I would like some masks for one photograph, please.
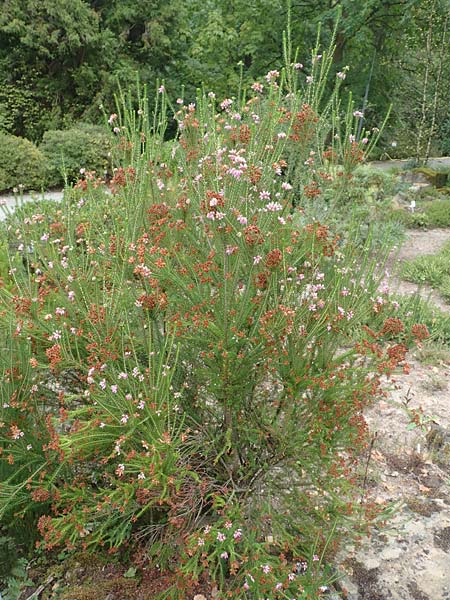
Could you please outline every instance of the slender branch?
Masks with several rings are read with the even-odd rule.
[[[431,53],[431,45],[433,29],[433,16],[434,18],[436,0],[434,0],[431,9],[429,19],[429,24],[426,41],[426,58],[425,65],[426,63],[424,79],[421,109],[421,118],[417,136],[416,151],[416,158],[417,162],[420,162],[420,158],[422,147],[422,140],[424,136],[424,132],[426,121],[427,98],[429,77],[430,77]]]
[[[427,163],[430,155],[431,143],[435,133],[437,111],[437,107],[442,76],[446,45],[446,39],[448,28],[448,24],[450,15],[450,11],[448,11],[444,23],[444,28],[442,34],[439,56],[438,70],[436,78],[435,90],[434,95],[432,111],[432,121],[425,154],[425,163]]]

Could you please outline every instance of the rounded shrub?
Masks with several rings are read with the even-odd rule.
[[[79,124],[67,130],[49,130],[44,134],[40,149],[49,161],[49,184],[54,185],[62,184],[65,180],[74,181],[79,177],[81,168],[87,171],[95,171],[101,175],[107,171],[110,163],[110,152],[111,146],[109,134],[101,127],[89,124]]]
[[[40,189],[45,185],[47,176],[47,161],[43,153],[29,140],[0,132],[0,146],[2,150],[0,154],[0,191],[5,191],[20,186],[26,189]]]

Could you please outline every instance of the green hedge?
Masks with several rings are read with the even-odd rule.
[[[43,153],[31,142],[25,139],[0,132],[0,191],[10,190],[19,186],[23,186],[23,189],[32,189],[39,190],[46,185],[47,179],[47,160]]]
[[[89,171],[95,170],[101,177],[108,169],[110,162],[111,139],[107,131],[101,127],[88,124],[80,124],[66,130],[49,130],[44,134],[42,142],[39,147],[48,160],[49,166],[48,178],[50,186],[64,183],[66,177],[69,182],[75,181],[80,176],[80,169],[85,169]]]

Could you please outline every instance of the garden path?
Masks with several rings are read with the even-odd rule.
[[[397,375],[386,385],[387,397],[366,411],[366,416],[373,438],[372,451],[368,452],[367,491],[366,499],[381,505],[386,502],[398,502],[398,507],[386,530],[376,532],[360,546],[347,547],[338,557],[340,568],[346,575],[340,585],[346,600],[450,600],[450,352],[429,356],[425,350],[410,354],[410,373]],[[435,254],[450,238],[450,229],[410,231],[407,241],[389,260],[392,272],[399,262],[424,254]],[[403,295],[418,292],[417,286],[400,280],[393,275],[390,286]],[[425,297],[429,297],[444,310],[450,313],[450,307],[434,290],[423,288],[419,292]],[[411,420],[409,411],[423,409],[423,427],[407,428]]]
[[[59,201],[62,200],[64,194],[63,190],[53,190],[51,191],[47,191],[43,193],[37,193],[15,194],[11,193],[7,194],[0,194],[0,201],[0,221],[5,220],[7,212],[1,209],[5,208],[9,211],[14,208],[30,201],[43,199]]]

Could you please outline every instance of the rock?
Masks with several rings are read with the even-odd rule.
[[[399,192],[392,198],[391,203],[393,208],[397,210],[404,209],[404,208],[409,206],[410,202],[408,195],[402,192]]]
[[[415,171],[408,171],[401,173],[400,178],[404,183],[408,183],[415,184],[419,183],[430,184],[429,180],[423,172],[413,170]]]
[[[367,558],[364,562],[365,567],[370,570],[379,568],[381,564],[381,560],[376,557],[369,557],[371,558]]]
[[[388,547],[384,549],[381,553],[381,557],[385,560],[395,560],[399,558],[401,556],[402,552],[401,548],[395,547],[389,547],[388,545]]]

